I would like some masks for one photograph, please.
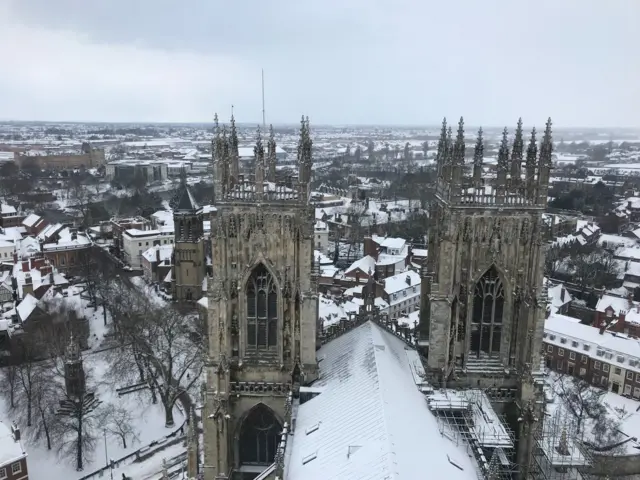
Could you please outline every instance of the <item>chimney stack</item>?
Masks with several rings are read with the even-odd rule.
[[[15,442],[20,442],[21,438],[21,434],[20,430],[14,422],[11,427],[13,437],[14,437]]]
[[[599,332],[600,335],[603,335],[606,329],[606,324],[603,320],[600,325]]]

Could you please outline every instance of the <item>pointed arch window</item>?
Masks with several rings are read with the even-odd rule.
[[[276,285],[274,279],[263,264],[259,264],[254,270],[248,281],[246,289],[247,309],[247,347],[250,349],[270,349],[277,347],[277,322],[278,318],[277,311],[278,301]]]
[[[478,357],[498,357],[500,353],[504,305],[504,287],[496,269],[493,265],[481,278],[475,286],[471,332],[471,355]]]
[[[274,461],[281,428],[278,421],[270,410],[265,406],[261,404],[254,407],[244,421],[241,428],[239,451],[241,465],[251,464],[258,465],[270,465]]]

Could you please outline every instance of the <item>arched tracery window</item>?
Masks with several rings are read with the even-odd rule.
[[[278,299],[275,281],[264,265],[260,264],[254,270],[249,279],[246,287],[247,309],[247,349],[266,349],[275,348],[277,344],[277,326],[278,316],[277,311]]]
[[[266,406],[260,404],[254,407],[244,421],[241,428],[239,451],[241,465],[251,464],[262,465],[270,465],[274,460],[281,430],[281,426],[275,416]]]
[[[492,266],[479,280],[475,287],[471,328],[471,355],[479,358],[483,356],[496,357],[500,354],[504,304],[504,287],[496,269]]]

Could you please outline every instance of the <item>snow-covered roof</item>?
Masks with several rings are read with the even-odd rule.
[[[20,303],[16,308],[16,310],[21,321],[26,321],[31,314],[36,308],[39,301],[30,294],[26,294]]]
[[[383,237],[375,235],[372,235],[372,240],[377,243],[380,247],[394,249],[402,250],[406,244],[406,240],[402,238],[390,237]]]
[[[551,314],[545,322],[545,335],[544,342],[551,343],[563,348],[572,348],[576,350],[581,350],[583,354],[588,355],[593,358],[601,360],[614,365],[640,372],[640,365],[630,365],[629,360],[640,360],[640,341],[622,333],[616,333],[606,330],[601,334],[598,328],[580,323],[579,319],[557,314]],[[609,358],[598,354],[598,350],[613,355]],[[579,342],[577,346],[572,347],[571,341]],[[588,345],[590,349],[584,350],[584,345]],[[622,361],[618,361],[620,355]],[[556,337],[551,339],[552,334]]]
[[[357,302],[357,299],[338,302],[322,294],[319,294],[319,318],[322,322],[324,328],[327,328],[340,322],[340,320],[347,320],[350,313],[356,313],[359,311],[361,303]]]
[[[412,480],[425,477],[452,480],[478,480],[477,466],[465,451],[465,445],[457,446],[445,436],[441,435],[437,423],[416,383],[414,372],[418,367],[415,352],[402,341],[371,322],[367,322],[323,346],[318,352],[320,377],[312,386],[322,390],[320,394],[300,405],[297,410],[295,433],[290,437],[285,468],[285,480],[380,479]]]
[[[420,276],[416,272],[412,271],[409,271],[388,277],[384,281],[385,286],[384,288],[385,292],[389,295],[413,286],[420,286]]]
[[[26,456],[23,448],[20,442],[15,440],[10,426],[0,420],[0,467],[6,466]]]
[[[4,215],[13,215],[17,213],[17,212],[16,208],[12,206],[5,203],[0,203],[1,214]]]
[[[367,274],[375,271],[376,261],[372,256],[368,255],[356,261],[344,272],[347,274],[358,269],[362,271]]]
[[[173,253],[174,245],[172,244],[167,244],[165,245],[159,245],[151,247],[143,252],[142,256],[148,261],[152,263],[156,262],[159,252],[160,262],[170,260]]]
[[[43,218],[38,215],[31,213],[33,214],[29,214],[23,221],[22,224],[28,227],[32,227],[36,225],[41,219],[41,218]]]
[[[599,300],[596,306],[596,311],[604,313],[610,306],[616,315],[621,312],[626,313],[634,304],[628,299],[604,294]]]

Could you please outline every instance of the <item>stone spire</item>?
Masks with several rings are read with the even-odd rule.
[[[521,172],[523,157],[523,151],[524,147],[522,127],[522,119],[519,117],[511,154],[511,170],[510,174],[511,178],[511,184],[512,188],[517,188],[521,183]]]
[[[222,192],[222,179],[219,173],[219,165],[221,161],[222,153],[222,143],[221,132],[217,113],[214,114],[214,126],[213,130],[214,136],[212,139],[212,166],[214,186],[213,189],[213,201],[215,204],[216,196]]]
[[[549,118],[546,124],[546,127],[540,147],[540,151],[538,169],[538,203],[545,206],[547,203],[547,198],[550,173],[552,165],[553,144],[552,137],[552,132],[551,128],[552,124],[551,118]]]
[[[483,142],[483,131],[481,126],[479,129],[475,147],[473,161],[473,181],[474,187],[479,188],[482,184],[483,162],[484,147]]]
[[[276,144],[274,136],[273,126],[270,124],[269,138],[267,146],[268,153],[267,154],[267,178],[269,182],[275,183],[276,179]]]
[[[255,168],[255,189],[256,199],[260,201],[263,197],[264,191],[264,175],[265,169],[264,148],[262,142],[260,127],[258,125],[257,129],[256,144],[254,148]]]
[[[536,171],[537,155],[538,147],[537,149],[536,131],[535,126],[532,130],[530,140],[526,154],[526,175],[527,195],[528,201],[535,201],[536,177]]]
[[[466,149],[464,133],[464,121],[462,116],[459,121],[455,143],[452,147],[452,157],[451,161],[452,165],[451,169],[451,181],[452,195],[459,195],[461,188],[464,164],[465,160],[465,151]]]
[[[444,169],[444,162],[446,154],[447,128],[446,116],[443,120],[442,125],[441,131],[437,146],[436,161],[437,169],[437,173],[439,178],[444,178],[445,173],[443,169]]]
[[[230,121],[231,127],[229,139],[230,161],[230,181],[233,186],[237,183],[239,176],[239,152],[237,131],[233,114]]]
[[[230,172],[231,168],[230,164],[229,143],[227,136],[226,126],[223,126],[221,139],[220,140],[220,157],[218,161],[218,165],[217,176],[220,178],[219,183],[221,187],[217,194],[221,195],[223,197],[230,191]]]
[[[497,167],[497,175],[496,188],[498,195],[504,197],[504,193],[506,189],[508,167],[509,161],[508,136],[508,131],[506,127],[504,127],[502,139],[498,154]]]
[[[308,185],[310,180],[312,161],[312,142],[310,136],[310,130],[308,117],[303,116],[301,120],[300,135],[297,154],[297,158],[299,167],[299,181],[301,184]]]

